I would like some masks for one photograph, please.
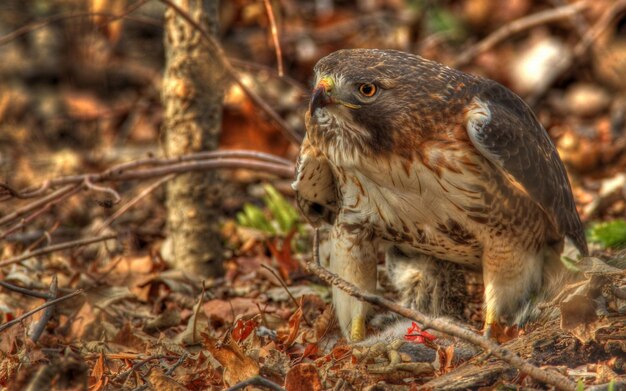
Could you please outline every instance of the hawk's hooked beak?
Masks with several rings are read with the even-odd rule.
[[[318,83],[313,92],[309,107],[309,111],[312,116],[318,108],[322,108],[334,102],[331,96],[332,91],[334,86],[334,82],[331,77],[325,76]]]

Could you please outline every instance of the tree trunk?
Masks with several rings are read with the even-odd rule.
[[[166,63],[163,81],[162,98],[164,109],[164,150],[168,157],[217,148],[220,135],[225,73],[199,32],[171,9],[165,12],[165,41]],[[167,202],[169,237],[164,246],[163,257],[175,268],[197,277],[213,277],[222,274],[222,243],[219,232],[219,223],[221,199],[219,178],[217,173],[183,173],[168,183]],[[173,0],[175,4],[187,13],[211,34],[216,35],[218,30],[218,0]]]

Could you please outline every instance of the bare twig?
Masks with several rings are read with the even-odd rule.
[[[150,0],[140,0],[130,6],[122,13],[118,15],[112,15],[108,13],[88,12],[69,13],[64,13],[50,16],[24,26],[10,33],[0,36],[0,46],[1,46],[23,35],[34,31],[44,27],[50,24],[69,19],[99,16],[107,17],[106,23],[110,23],[125,17],[139,8]]]
[[[89,176],[85,177],[85,178],[83,182],[86,188],[93,191],[102,192],[112,195],[114,198],[113,202],[112,202],[114,205],[120,203],[121,199],[120,195],[116,191],[109,187],[99,186],[92,183]]]
[[[132,372],[137,371],[141,367],[149,362],[153,360],[170,359],[177,357],[169,355],[161,354],[156,354],[144,358],[139,361],[135,363],[128,369],[115,375],[112,379],[112,382],[125,382],[128,377]]]
[[[553,84],[566,70],[570,69],[575,62],[586,53],[598,37],[608,26],[618,13],[626,8],[626,0],[617,0],[604,12],[598,20],[587,32],[576,45],[574,48],[572,56],[564,56],[552,66],[550,73],[544,78],[540,84],[526,100],[530,106],[535,106],[547,91]]]
[[[4,324],[0,325],[0,333],[7,329],[23,321],[23,320],[36,313],[51,306],[53,306],[61,302],[65,301],[83,293],[82,288],[71,293],[53,300],[48,301],[42,305],[22,315],[15,319]]]
[[[24,295],[38,298],[42,299],[46,299],[46,300],[50,298],[48,293],[45,293],[31,290],[2,281],[0,281],[0,286],[8,290],[16,292]]]
[[[24,254],[0,261],[0,267],[1,267],[20,262],[30,258],[62,250],[90,244],[102,241],[113,239],[118,236],[114,234],[109,234],[91,238],[89,238],[66,242],[49,246]]]
[[[68,185],[36,201],[14,212],[8,214],[0,219],[0,226],[4,225],[26,214],[31,211],[44,206],[49,203],[69,193],[77,191],[76,186],[70,186]],[[26,192],[17,192],[22,195],[18,198],[28,198],[25,196]],[[49,184],[46,182],[42,187],[48,188]]]
[[[184,363],[188,356],[188,352],[184,352],[181,356],[165,373],[166,376],[171,376],[176,369],[177,368]]]
[[[296,89],[301,96],[308,94],[308,90],[298,81],[287,75],[280,76],[275,69],[265,65],[261,64],[240,59],[230,58],[231,63],[237,67],[257,71],[262,71],[267,73],[274,77],[278,78],[283,81],[287,83],[295,89]]]
[[[17,211],[9,214],[0,219],[0,225],[7,224],[15,221],[28,212],[41,208],[4,232],[0,233],[0,240],[24,226],[28,222],[47,210],[57,203],[81,190],[88,182],[93,189],[94,183],[135,180],[140,179],[160,178],[172,174],[219,169],[234,169],[241,168],[270,173],[286,178],[292,178],[294,171],[294,165],[289,161],[277,156],[255,151],[235,150],[233,151],[219,151],[205,152],[168,159],[160,158],[149,158],[120,164],[98,174],[93,173],[68,176],[48,180],[37,190],[28,189],[18,192],[23,198],[25,194],[41,194],[41,188],[53,188],[59,185],[64,187],[36,201],[31,202]],[[139,168],[149,166],[144,169]]]
[[[99,234],[102,230],[110,225],[114,221],[126,212],[141,200],[163,184],[168,181],[175,177],[172,173],[154,182],[144,189],[131,200],[118,209],[117,211],[103,222],[94,230],[96,234]]]
[[[402,306],[384,298],[373,294],[367,293],[320,266],[318,261],[316,260],[307,264],[309,270],[324,281],[341,289],[357,299],[394,312],[409,319],[419,322],[426,328],[431,328],[452,336],[460,338],[480,347],[489,353],[501,359],[536,380],[552,385],[561,390],[575,390],[576,384],[561,374],[544,370],[529,363],[510,351],[501,347],[495,342],[491,340],[441,318],[432,318],[414,310]],[[317,249],[313,250],[316,255]]]
[[[138,179],[146,179],[164,176],[170,174],[177,174],[195,171],[203,171],[215,169],[229,169],[244,168],[266,172],[277,175],[282,177],[289,178],[293,176],[293,168],[270,163],[250,161],[235,159],[221,159],[219,160],[210,160],[197,162],[173,164],[168,166],[133,171],[129,171],[114,178],[109,178],[109,180],[122,181]]]
[[[285,282],[275,270],[271,267],[267,265],[261,264],[261,267],[265,268],[267,270],[277,279],[288,295],[291,299],[294,304],[297,308],[301,308],[301,306],[296,299],[292,294],[288,288],[288,287]],[[302,318],[309,327],[313,327],[310,323],[303,314]]]
[[[237,71],[232,65],[226,56],[224,51],[218,41],[201,26],[186,12],[169,0],[159,0],[171,8],[188,23],[196,29],[210,46],[213,51],[215,56],[220,62],[226,72],[250,99],[253,103],[267,114],[276,124],[284,135],[292,142],[297,145],[301,144],[302,137],[295,132],[261,97],[244,83]]]
[[[236,384],[225,390],[228,391],[234,391],[241,390],[251,385],[263,387],[267,388],[274,391],[286,391],[277,384],[271,381],[260,376],[256,376]]]
[[[283,69],[282,52],[280,42],[278,35],[278,31],[274,15],[272,6],[269,0],[263,0],[268,17],[271,33],[276,54],[277,62],[278,74],[281,78],[284,73]]]
[[[46,197],[47,201],[39,210],[35,210],[27,216],[21,219],[19,222],[0,234],[0,239],[2,239],[22,228],[35,219],[50,210],[54,205],[59,203],[75,194],[81,190],[81,186],[77,185],[70,188],[68,192],[53,193],[54,197]],[[26,213],[35,209],[39,206],[40,202],[36,201],[21,209],[21,213]],[[20,216],[15,216],[10,222],[17,220]]]
[[[20,191],[12,190],[22,198],[32,198],[41,195],[45,190],[59,186],[65,185],[82,183],[87,176],[91,182],[100,182],[109,180],[113,181],[118,176],[128,170],[145,166],[167,166],[177,163],[230,158],[234,159],[239,158],[243,159],[256,160],[263,162],[272,163],[285,166],[293,170],[293,163],[287,159],[274,155],[257,151],[245,150],[228,150],[224,151],[211,151],[195,153],[172,158],[156,158],[154,157],[127,162],[116,165],[99,174],[86,174],[67,176],[47,180],[41,185],[37,187],[31,187]],[[0,225],[5,224],[7,220],[11,220],[16,217],[15,213],[6,216],[0,219]],[[48,201],[39,200],[38,207]],[[9,185],[1,184],[4,187]]]
[[[39,321],[32,327],[31,331],[29,336],[32,342],[36,343],[41,336],[48,322],[51,318],[55,310],[55,306],[50,306],[45,309],[43,314]],[[51,283],[48,296],[52,300],[58,298],[58,281],[56,275],[54,275]]]
[[[480,54],[491,49],[508,38],[513,35],[537,26],[569,18],[577,14],[584,9],[590,7],[590,2],[582,1],[573,4],[553,9],[547,10],[523,17],[505,25],[498,29],[482,40],[461,53],[452,65],[454,67],[460,67],[466,65]]]
[[[193,344],[197,343],[196,342],[196,336],[198,319],[198,315],[204,301],[204,298],[206,290],[205,282],[203,279],[202,284],[202,290],[197,304],[194,309],[193,317],[192,330],[192,337],[191,339]]]

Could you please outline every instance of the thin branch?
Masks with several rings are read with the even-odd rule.
[[[552,385],[561,390],[576,390],[576,384],[561,374],[547,371],[531,364],[512,352],[500,346],[496,342],[441,318],[432,318],[414,310],[405,307],[379,296],[365,292],[354,285],[342,279],[319,265],[317,260],[307,263],[308,270],[328,283],[341,289],[357,299],[394,312],[400,315],[418,322],[427,328],[431,328],[452,336],[460,338],[480,347],[489,353],[501,359],[522,372],[541,382]],[[314,258],[317,252],[314,248]]]
[[[163,184],[168,181],[175,177],[172,173],[154,182],[144,189],[131,200],[118,209],[115,213],[108,218],[103,222],[94,230],[96,234],[99,234],[102,230],[110,225],[114,221],[118,218],[125,213],[136,204]]]
[[[36,210],[29,215],[21,219],[21,221],[0,234],[0,239],[3,239],[14,232],[20,229],[38,217],[50,210],[54,205],[59,203],[75,194],[81,190],[80,184],[75,186],[70,186],[69,191],[65,192],[53,193],[54,197],[46,197],[47,201],[39,210]],[[39,207],[41,199],[28,205],[21,209],[20,215],[27,213]],[[8,223],[16,220],[20,218],[20,216],[16,216],[11,220],[6,222]]]
[[[308,89],[303,86],[300,82],[287,75],[280,76],[275,69],[265,65],[257,63],[235,58],[230,58],[231,63],[240,68],[248,69],[250,70],[266,72],[272,76],[287,83],[295,89],[296,89],[301,96],[304,96],[308,94]]]
[[[107,13],[90,12],[64,13],[50,16],[24,26],[10,33],[0,36],[0,46],[4,45],[21,36],[44,27],[50,24],[69,19],[86,17],[101,16],[108,18],[106,23],[110,23],[125,17],[139,8],[150,0],[140,0],[130,6],[122,13],[118,15],[114,15]]]
[[[619,13],[626,8],[626,0],[617,0],[602,14],[598,20],[587,32],[576,45],[571,56],[563,56],[552,66],[551,71],[543,80],[541,83],[526,100],[531,107],[536,105],[546,92],[561,75],[567,70],[571,68],[576,61],[586,53],[599,36],[608,26],[615,17]]]
[[[151,158],[119,164],[99,174],[93,173],[61,177],[46,181],[41,187],[50,188],[63,185],[66,186],[43,198],[28,204],[19,210],[0,219],[0,225],[7,224],[19,219],[23,215],[39,207],[44,206],[41,210],[31,215],[8,230],[0,234],[0,240],[25,225],[24,224],[62,200],[81,190],[88,183],[92,184],[108,181],[112,182],[142,179],[159,178],[172,174],[219,169],[249,169],[257,171],[270,173],[285,178],[292,178],[294,171],[294,165],[289,161],[277,156],[260,152],[240,150],[236,151],[219,151],[205,152],[168,159],[158,158]],[[40,189],[32,192],[30,188],[18,193],[23,195],[30,192],[40,194]],[[157,166],[143,169],[131,169],[149,165]]]
[[[189,354],[186,352],[184,352],[180,357],[165,373],[166,376],[171,376],[176,369],[177,368],[184,363],[184,362],[187,358]]]
[[[45,205],[54,200],[68,193],[75,191],[75,186],[68,185],[38,200],[37,201],[26,206],[1,218],[0,219],[0,226],[4,225],[9,222],[13,221],[17,218],[24,215],[33,210]],[[46,181],[42,187],[47,187],[49,186]],[[20,194],[24,194],[23,192],[19,192]]]
[[[224,51],[218,41],[201,26],[186,12],[169,0],[159,0],[175,11],[182,18],[199,32],[203,38],[209,45],[213,51],[215,56],[221,64],[226,72],[258,108],[262,110],[274,121],[286,138],[298,146],[302,142],[302,137],[295,132],[260,96],[244,83],[237,71],[230,62],[226,56]]]
[[[48,246],[32,252],[24,254],[0,261],[0,267],[2,267],[23,261],[30,258],[54,252],[85,245],[112,239],[116,238],[117,234],[109,234],[106,235],[95,237],[60,243],[55,245]]]
[[[277,60],[278,74],[281,78],[284,74],[282,55],[282,51],[278,35],[278,31],[274,15],[272,6],[269,0],[263,0],[267,14],[270,26],[270,29],[272,37],[276,55]]]
[[[590,6],[590,2],[582,1],[573,4],[532,14],[513,21],[503,26],[492,33],[482,40],[461,53],[452,65],[454,67],[461,67],[467,64],[480,54],[491,49],[511,36],[534,27],[570,18]]]
[[[236,384],[225,390],[228,391],[234,391],[241,390],[251,385],[263,387],[267,388],[274,391],[286,391],[277,384],[271,381],[260,376],[256,376]]]
[[[139,179],[146,179],[164,176],[170,174],[177,174],[189,172],[210,170],[215,169],[232,169],[243,168],[261,171],[277,175],[281,177],[288,178],[292,177],[294,172],[291,167],[262,162],[248,161],[236,159],[221,159],[219,160],[211,160],[189,163],[185,163],[173,164],[168,166],[129,171],[118,176],[107,179],[113,181],[123,181]]]
[[[224,151],[208,151],[185,155],[172,158],[160,158],[152,157],[119,164],[114,166],[99,174],[86,174],[67,176],[47,180],[37,187],[32,187],[19,191],[12,189],[13,193],[17,194],[16,198],[32,198],[41,195],[42,192],[50,188],[64,185],[82,183],[88,175],[91,182],[100,182],[116,176],[129,169],[145,166],[166,166],[176,163],[228,158],[239,158],[255,160],[283,165],[289,167],[293,167],[293,162],[278,156],[262,152],[249,150],[226,150]],[[11,219],[14,214],[10,214],[0,219],[0,225],[4,224],[5,219]],[[5,184],[0,184],[2,186],[9,187]],[[43,200],[38,202],[45,203]]]
[[[142,359],[134,364],[128,369],[115,375],[112,379],[112,383],[119,382],[124,383],[128,377],[131,373],[137,371],[141,367],[151,361],[154,360],[168,359],[177,358],[177,357],[169,355],[161,354],[155,354]]]
[[[7,329],[21,322],[30,316],[42,310],[54,305],[72,298],[83,293],[82,289],[78,290],[66,295],[50,301],[48,301],[42,305],[22,315],[15,319],[4,324],[0,325],[0,333]]]
[[[36,343],[39,339],[43,333],[48,322],[54,314],[55,310],[55,306],[48,306],[44,311],[44,313],[37,323],[31,327],[31,331],[29,332],[29,336],[32,342]],[[54,275],[51,283],[48,296],[52,300],[58,298],[58,282],[57,277],[58,276]]]
[[[288,288],[287,284],[285,282],[275,270],[271,267],[267,265],[261,263],[261,267],[265,268],[267,270],[277,279],[288,295],[289,296],[296,307],[296,308],[301,309],[301,306],[296,299],[292,294]],[[313,327],[307,319],[303,312],[303,316],[302,317],[305,322],[309,327]]]
[[[0,281],[0,286],[8,290],[16,292],[28,296],[47,300],[51,298],[48,293],[46,293],[35,291],[18,286],[8,283],[4,281]]]
[[[92,183],[89,176],[86,176],[83,182],[86,188],[93,191],[99,192],[103,192],[109,194],[115,199],[112,201],[113,205],[118,204],[121,200],[120,194],[116,192],[116,191],[109,187],[101,186],[96,185]]]

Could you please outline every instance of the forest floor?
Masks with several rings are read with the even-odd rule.
[[[568,169],[578,209],[588,231],[592,257],[567,261],[579,276],[578,282],[564,287],[563,294],[542,306],[547,316],[502,340],[499,348],[485,350],[484,340],[440,333],[435,325],[426,331],[407,321],[397,338],[368,348],[351,346],[340,335],[330,302],[331,286],[313,267],[313,232],[295,209],[289,175],[242,169],[221,170],[224,191],[222,229],[225,246],[224,277],[203,281],[170,268],[160,255],[167,234],[164,185],[169,177],[145,175],[130,179],[106,179],[106,170],[135,160],[140,171],[176,163],[159,161],[163,110],[160,101],[163,60],[163,4],[151,0],[120,20],[111,22],[106,15],[120,14],[133,5],[124,1],[93,1],[90,9],[79,1],[7,1],[0,5],[0,179],[0,309],[0,387],[12,390],[68,389],[195,390],[254,387],[262,389],[313,390],[383,389],[572,388],[625,389],[626,367],[626,117],[626,1],[598,1],[582,6],[560,1],[517,0],[504,3],[485,0],[448,1],[424,6],[429,2],[388,0],[351,2],[290,0],[222,2],[220,38],[226,52],[245,80],[301,136],[312,68],[318,58],[336,49],[352,47],[388,47],[408,51],[502,82],[528,101],[554,141]],[[282,171],[291,171],[299,150],[238,87],[230,86],[226,94],[219,151],[252,150],[283,157]],[[472,336],[480,338],[482,289],[479,278],[468,279],[465,319]],[[279,77],[265,3],[275,12],[286,77]],[[504,358],[501,348],[515,353],[552,381],[549,386],[525,366]],[[386,279],[381,258],[380,295],[393,300],[397,296]],[[95,12],[100,16],[80,17],[76,12]],[[415,363],[416,351],[430,358]]]

